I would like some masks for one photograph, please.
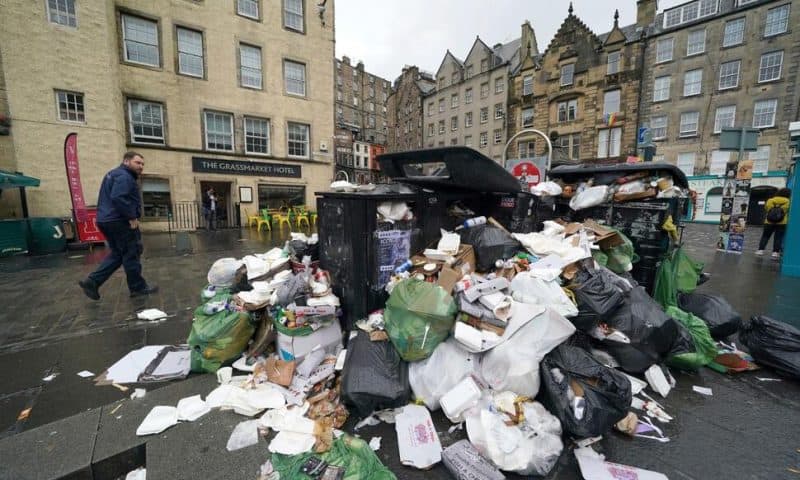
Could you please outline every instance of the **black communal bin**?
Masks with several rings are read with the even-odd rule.
[[[493,217],[511,231],[525,233],[532,231],[534,223],[535,196],[523,191],[517,179],[494,161],[472,149],[464,147],[448,147],[380,155],[378,159],[382,173],[392,179],[391,183],[377,185],[374,191],[336,192],[317,192],[318,229],[320,241],[320,266],[331,273],[334,293],[340,298],[345,317],[344,328],[351,330],[355,321],[366,317],[371,311],[383,308],[387,297],[384,288],[395,268],[411,256],[440,238],[442,228],[451,231],[465,220],[477,216]],[[413,214],[413,220],[389,222],[378,218],[378,207],[384,202],[405,202]]]
[[[651,294],[657,270],[663,256],[669,249],[670,243],[669,234],[661,228],[670,215],[681,233],[684,226],[683,220],[689,199],[683,198],[650,199],[642,201],[612,202],[578,211],[571,210],[568,199],[559,198],[548,204],[537,204],[536,217],[537,227],[544,221],[557,218],[580,222],[590,218],[619,230],[631,240],[639,259],[634,265],[631,275]],[[674,165],[663,162],[648,162],[637,164],[562,166],[553,169],[547,174],[550,180],[560,180],[568,184],[578,183],[593,177],[594,185],[613,184],[618,178],[641,172],[650,173],[654,176],[671,175],[674,185],[683,189],[688,189],[688,181],[684,173]]]

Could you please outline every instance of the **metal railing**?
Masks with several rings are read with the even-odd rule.
[[[207,220],[203,214],[203,210],[201,202],[193,201],[185,201],[172,203],[172,210],[169,215],[169,227],[170,231],[180,231],[202,229],[208,228]],[[238,228],[240,225],[239,213],[236,205],[229,205],[217,210],[216,228],[220,229],[231,228]]]

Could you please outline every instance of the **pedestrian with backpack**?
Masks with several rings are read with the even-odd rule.
[[[759,244],[759,249],[754,253],[757,255],[764,255],[764,250],[768,243],[770,238],[774,232],[774,236],[772,259],[780,259],[783,249],[783,240],[785,235],[789,212],[791,191],[787,188],[783,188],[778,191],[776,195],[768,200],[765,207],[766,213],[766,220],[763,228],[763,232]]]

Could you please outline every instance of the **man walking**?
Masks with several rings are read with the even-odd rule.
[[[140,258],[142,252],[141,233],[139,227],[139,218],[141,214],[141,198],[137,180],[143,171],[144,163],[143,157],[135,152],[129,151],[123,155],[122,165],[108,172],[102,182],[99,194],[96,223],[99,229],[105,236],[111,250],[99,267],[84,280],[79,281],[80,286],[88,297],[94,300],[99,300],[99,288],[121,265],[125,269],[131,298],[158,292],[158,287],[148,285],[142,275],[142,269]]]
[[[216,218],[217,204],[218,200],[215,194],[213,187],[210,187],[205,194],[203,198],[203,208],[207,221],[207,229],[210,231],[216,229]]]

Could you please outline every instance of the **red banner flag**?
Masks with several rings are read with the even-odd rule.
[[[71,133],[66,136],[64,147],[64,154],[67,177],[74,214],[77,222],[84,222],[88,220],[85,198],[84,198],[80,176],[78,155],[77,150],[77,133]]]

